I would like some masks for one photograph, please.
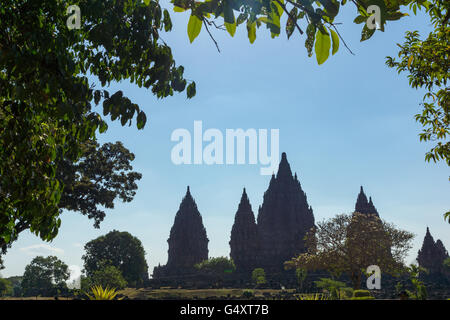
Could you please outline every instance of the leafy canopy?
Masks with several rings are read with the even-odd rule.
[[[211,258],[195,265],[195,268],[200,271],[206,273],[220,276],[229,273],[233,273],[236,269],[235,265],[232,259],[228,259],[227,257],[214,257],[216,258]]]
[[[131,233],[114,230],[107,234],[90,241],[84,247],[86,252],[82,258],[84,261],[84,267],[87,277],[93,277],[96,271],[102,270],[107,264],[115,267],[120,271],[124,278],[130,286],[137,286],[142,284],[148,277],[148,266],[145,257],[145,251],[140,240],[130,234]]]
[[[252,272],[252,279],[256,286],[258,286],[263,285],[267,283],[266,279],[266,275],[264,269],[262,268],[255,268]]]
[[[305,268],[309,270],[328,270],[333,277],[338,277],[343,273],[349,274],[355,289],[359,289],[362,275],[369,265],[377,265],[384,273],[396,274],[403,270],[403,260],[411,246],[412,234],[406,231],[400,230],[393,225],[383,221],[376,215],[356,213],[348,215],[342,214],[330,219],[317,223],[317,227],[307,234],[306,239],[308,251],[285,263],[285,268]]]
[[[108,264],[108,261],[104,261],[106,262],[101,266],[99,270],[94,271],[93,275],[91,277],[84,280],[83,287],[87,287],[90,288],[94,286],[100,286],[104,288],[112,288],[120,290],[126,287],[127,283],[123,277],[121,271],[116,267]]]
[[[54,256],[42,257],[44,256],[37,256],[26,266],[21,285],[24,296],[35,296],[39,295],[46,296],[56,295],[58,288],[63,289],[67,288],[65,281],[69,279],[69,273],[68,266],[63,262]]]
[[[264,25],[273,39],[281,34],[283,14],[286,18],[284,28],[289,39],[296,31],[305,37],[305,47],[310,58],[313,54],[313,48],[319,65],[325,62],[330,54],[334,55],[339,49],[340,41],[348,48],[340,35],[335,21],[339,14],[340,8],[349,2],[356,6],[356,15],[353,23],[363,24],[361,35],[361,42],[371,38],[377,29],[369,29],[366,24],[371,15],[366,11],[370,5],[376,5],[380,8],[381,18],[379,30],[384,31],[386,21],[398,20],[408,14],[400,12],[400,6],[412,3],[429,4],[424,0],[361,0],[355,1],[339,0],[209,0],[203,1],[181,0],[171,0],[175,12],[191,11],[187,29],[188,36],[191,43],[199,35],[203,25],[211,37],[210,27],[224,29],[233,37],[239,25],[246,25],[247,32],[250,43],[256,41],[256,29]],[[217,19],[224,24],[216,23]]]
[[[13,293],[13,287],[11,282],[7,279],[0,277],[0,297],[11,296]]]
[[[135,123],[138,129],[143,129],[148,119],[141,107],[126,97],[122,91],[110,92],[107,87],[111,83],[125,80],[150,90],[159,99],[187,90],[188,99],[195,94],[195,82],[188,84],[183,76],[184,68],[175,64],[170,47],[160,38],[160,32],[169,32],[173,26],[168,11],[162,9],[157,1],[123,0],[56,0],[52,1],[36,0],[3,0],[0,9],[0,245],[3,249],[16,239],[22,228],[28,229],[43,240],[50,241],[56,236],[61,223],[59,203],[65,189],[64,182],[57,178],[58,163],[64,160],[77,162],[83,154],[83,144],[87,141],[94,141],[97,133],[106,131],[107,127],[104,117],[108,116],[113,120],[119,120],[122,125]],[[66,10],[69,5],[79,5],[81,12],[81,28],[69,30],[66,24],[67,19]]]
[[[114,202],[118,197],[124,202],[131,202],[136,192],[137,186],[136,181],[140,179],[142,174],[132,171],[131,163],[134,159],[134,155],[120,142],[112,143],[106,143],[101,146],[95,142],[90,140],[80,144],[83,156],[76,162],[66,158],[60,159],[56,164],[56,177],[64,187],[58,206],[61,214],[63,210],[76,211],[94,220],[94,225],[97,229],[106,215],[103,208],[114,208]],[[0,239],[0,247],[3,254],[20,233],[29,228],[31,224],[27,217],[23,217],[14,223],[14,236],[8,244]]]
[[[121,142],[111,143],[106,143],[100,146],[97,142],[89,141],[81,145],[82,149],[82,157],[75,163],[66,159],[57,164],[58,168],[56,175],[58,180],[64,184],[64,189],[59,204],[60,209],[75,211],[80,213],[95,221],[94,226],[99,229],[100,223],[104,218],[106,214],[99,206],[110,209],[114,208],[114,201],[118,198],[124,202],[128,202],[132,201],[136,193],[137,187],[136,181],[141,179],[142,175],[140,173],[134,172],[131,163],[135,158],[134,154],[129,151]]]
[[[450,2],[440,0],[433,0],[427,5],[413,4],[414,12],[419,8],[425,7],[434,29],[422,40],[418,31],[407,31],[403,45],[398,44],[400,49],[398,54],[399,60],[388,56],[386,62],[389,67],[397,69],[398,73],[404,72],[408,74],[409,83],[412,88],[425,88],[427,92],[423,98],[421,113],[415,115],[415,119],[425,128],[419,135],[421,141],[431,141],[435,144],[425,156],[425,161],[436,161],[444,160],[450,167],[450,142],[448,138],[450,131],[450,89],[447,84],[450,78],[450,28],[449,24],[450,12]],[[444,216],[450,224],[450,210]]]

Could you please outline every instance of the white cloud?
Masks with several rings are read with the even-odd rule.
[[[45,244],[35,244],[37,245],[33,245],[26,247],[20,248],[20,250],[30,255],[36,255],[55,254],[64,254],[64,250],[59,248],[53,247],[49,245]]]

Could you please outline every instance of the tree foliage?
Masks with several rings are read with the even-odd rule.
[[[137,286],[142,285],[144,281],[148,279],[148,266],[145,257],[145,252],[143,247],[141,241],[127,232],[122,232],[114,230],[107,234],[90,241],[84,247],[86,252],[82,258],[84,261],[84,267],[87,277],[93,277],[96,271],[101,271],[107,264],[115,267],[120,271],[124,278],[130,286]]]
[[[320,278],[320,280],[314,281],[316,287],[324,290],[329,294],[331,299],[340,299],[340,292],[342,288],[346,287],[346,284],[343,282],[335,280],[328,278]]]
[[[95,140],[97,129],[101,133],[108,129],[103,117],[110,116],[112,120],[120,120],[122,125],[135,123],[138,129],[142,129],[148,120],[145,112],[120,91],[110,93],[106,87],[112,82],[125,80],[148,89],[159,99],[186,90],[187,82],[183,76],[184,68],[175,64],[171,50],[160,37],[160,33],[170,31],[172,26],[169,13],[161,8],[157,1],[122,0],[58,0],[52,1],[4,0],[0,7],[0,240],[2,247],[17,238],[17,224],[26,224],[32,233],[47,241],[55,237],[60,226],[60,202],[65,185],[57,179],[57,163],[64,159],[76,162],[82,155],[82,144],[89,140]],[[78,5],[81,11],[81,28],[69,30],[66,23],[68,17],[66,12],[68,5]],[[188,85],[187,95],[190,99],[195,93],[195,82]],[[102,102],[102,109],[93,109]]]
[[[233,260],[226,257],[216,257],[212,258],[203,261],[199,263],[194,266],[201,274],[211,278],[211,280],[215,282],[217,287],[222,287],[222,281],[226,278],[236,270],[235,264],[234,264]]]
[[[412,234],[406,231],[400,230],[393,225],[385,222],[375,215],[355,213],[349,215],[341,214],[329,220],[317,223],[317,227],[307,234],[306,240],[309,251],[285,263],[286,268],[305,268],[309,270],[328,270],[335,278],[344,273],[349,275],[355,289],[359,289],[362,276],[368,266],[377,264],[384,273],[396,274],[403,270],[403,260],[411,246]]]
[[[288,38],[292,37],[296,31],[305,37],[305,48],[311,58],[314,50],[318,64],[324,63],[332,52],[332,56],[338,51],[340,42],[345,43],[340,35],[335,21],[339,14],[340,8],[348,3],[355,5],[357,14],[353,22],[359,24],[364,23],[361,34],[361,42],[372,37],[376,30],[367,28],[366,22],[372,15],[366,11],[370,5],[377,5],[381,12],[381,20],[380,31],[384,31],[386,21],[398,20],[408,14],[400,12],[400,6],[412,3],[424,3],[424,0],[360,0],[356,1],[338,0],[214,0],[202,1],[180,0],[171,0],[175,12],[191,11],[187,29],[188,36],[191,43],[199,35],[203,25],[211,37],[210,27],[224,29],[233,37],[239,25],[246,25],[249,40],[252,44],[256,39],[256,30],[264,25],[270,34],[272,38],[279,36],[283,28],[282,23],[283,15],[286,15],[284,29]]]
[[[82,150],[82,156],[77,162],[64,158],[55,163],[57,180],[61,182],[64,187],[58,206],[60,214],[63,210],[76,211],[94,220],[94,225],[97,229],[105,216],[105,211],[99,207],[114,208],[114,200],[119,197],[123,202],[130,202],[135,195],[137,187],[136,180],[141,179],[141,174],[133,171],[131,164],[135,157],[121,142],[111,143],[106,143],[101,146],[94,141],[88,140],[80,145]],[[6,243],[0,239],[0,247],[3,254],[21,232],[31,227],[33,222],[27,219],[35,217],[22,216],[14,225],[14,237],[10,238],[10,242]]]
[[[446,258],[443,262],[444,270],[449,273],[450,273],[450,257]]]
[[[203,273],[218,275],[223,275],[227,273],[233,273],[236,269],[235,265],[232,259],[225,257],[214,257],[216,258],[211,258],[195,265],[195,268]]]
[[[303,268],[296,268],[295,272],[297,280],[298,286],[299,284],[299,289],[302,290],[303,288],[303,286],[307,276],[307,269]]]
[[[266,279],[266,275],[264,269],[262,268],[255,268],[252,272],[252,279],[256,286],[261,286],[266,284],[267,283]]]
[[[0,277],[0,297],[10,296],[13,295],[13,287],[11,282],[7,279]]]
[[[450,131],[450,89],[447,84],[450,77],[450,28],[449,24],[450,12],[450,5],[448,1],[438,0],[414,4],[413,10],[425,8],[433,25],[433,31],[423,40],[418,31],[407,31],[403,45],[398,44],[400,49],[398,54],[399,60],[387,56],[386,64],[390,67],[397,69],[398,73],[404,72],[408,74],[409,83],[412,88],[425,88],[427,92],[423,98],[422,111],[414,117],[425,128],[419,135],[421,141],[432,141],[436,143],[425,155],[425,161],[436,161],[444,160],[450,167],[450,142],[448,138]],[[450,210],[443,215],[450,222]]]
[[[59,289],[67,289],[66,282],[69,278],[70,274],[67,265],[56,257],[52,256],[45,257],[41,256],[37,256],[26,266],[21,285],[24,296],[36,296],[40,295],[45,296],[51,296],[57,294]]]
[[[99,270],[94,271],[91,277],[83,281],[83,286],[82,290],[88,291],[91,287],[96,286],[100,286],[104,288],[112,288],[120,290],[126,287],[127,283],[122,274],[120,270],[116,267],[108,264],[106,261],[100,268]]]
[[[59,205],[60,209],[64,209],[78,212],[95,221],[94,225],[97,229],[105,216],[105,212],[99,206],[110,209],[114,208],[114,201],[117,197],[124,202],[130,202],[136,194],[137,187],[136,180],[141,180],[142,174],[132,171],[131,161],[136,157],[120,142],[112,143],[105,143],[100,147],[98,143],[92,141],[88,141],[82,145],[83,151],[82,156],[79,161],[75,163],[69,160],[63,160],[58,164],[57,179],[65,184]]]
[[[420,275],[421,273],[425,273],[428,271],[424,268],[414,264],[410,264],[410,266],[406,268],[406,270],[409,276],[409,279],[413,287],[413,292],[409,295],[413,297],[412,298],[420,300],[426,300],[427,296],[427,292],[426,287],[423,281],[420,280]]]

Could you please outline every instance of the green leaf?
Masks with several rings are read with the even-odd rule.
[[[147,120],[145,113],[142,111],[138,114],[137,119],[137,127],[139,130],[143,128],[144,128],[145,125]]]
[[[395,13],[387,14],[386,16],[386,20],[388,20],[393,21],[398,20],[403,17],[405,16],[409,16],[409,14],[407,13],[397,12],[393,12]]]
[[[223,13],[224,15],[224,19],[225,23],[231,24],[235,23],[235,18],[234,13],[232,8],[229,4],[229,1],[226,1],[224,5],[224,9]]]
[[[164,12],[164,21],[163,19],[164,25],[164,30],[167,32],[172,30],[172,23],[169,12],[165,9]]]
[[[366,40],[370,38],[374,34],[376,29],[369,29],[366,24],[365,24],[362,31],[361,40],[360,40],[361,42]]]
[[[200,20],[197,16],[193,15],[191,15],[188,23],[188,27],[187,30],[189,39],[191,43],[194,41],[194,40],[199,34],[201,30],[202,26],[202,20]]]
[[[324,7],[324,8],[330,17],[333,18],[338,14],[340,5],[339,6],[339,2],[331,0],[319,0],[319,1]]]
[[[189,99],[193,97],[194,95],[195,97],[196,91],[196,86],[195,82],[193,82],[189,84],[186,90],[187,94],[187,96]]]
[[[97,89],[94,93],[94,101],[97,106],[101,98],[101,92],[98,90]]]
[[[298,13],[297,7],[295,7],[290,11],[289,16],[289,17],[286,24],[286,33],[289,40],[290,37],[294,31]],[[293,17],[294,19],[291,18]]]
[[[335,31],[330,29],[332,41],[332,55],[333,55],[338,51],[339,47],[339,39],[338,35]]]
[[[409,69],[410,67],[412,62],[414,57],[415,56],[411,55],[408,60],[407,66],[408,66]]]
[[[150,0],[144,0],[145,5],[149,6],[150,2]]]
[[[315,51],[317,61],[319,65],[323,64],[328,58],[331,45],[331,41],[329,33],[325,31],[325,33],[324,33],[319,29],[316,34]]]
[[[231,36],[233,37],[236,31],[236,23],[229,23],[225,22],[224,24],[225,24],[226,29]]]
[[[261,17],[256,20],[264,23],[269,24],[271,23],[271,20],[267,17]]]
[[[353,22],[357,24],[360,24],[366,21],[367,19],[368,18],[361,15],[358,15],[354,20]]]
[[[224,22],[226,29],[231,36],[233,37],[235,33],[236,29],[236,23],[234,13],[232,8],[227,1],[224,5],[224,13],[223,11],[224,17]]]
[[[310,57],[312,56],[312,50],[314,45],[316,30],[316,28],[314,24],[310,23],[310,25],[309,23],[306,31],[307,37],[307,38],[305,42],[305,46],[307,50],[309,58]]]
[[[108,128],[108,126],[106,122],[104,121],[102,121],[99,127],[99,131],[100,133],[104,133]]]
[[[175,5],[173,9],[175,13],[176,12],[182,12],[186,11],[186,9],[176,6]]]
[[[236,23],[237,26],[243,23],[247,18],[247,14],[245,13],[241,13],[238,17]]]
[[[249,19],[247,22],[247,26],[248,36],[250,43],[253,43],[256,39],[256,21],[251,22]]]

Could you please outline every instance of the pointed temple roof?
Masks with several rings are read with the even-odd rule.
[[[357,212],[365,214],[374,214],[379,215],[377,210],[374,205],[372,201],[372,198],[370,197],[368,202],[366,194],[364,193],[363,186],[360,187],[360,192],[358,195],[357,200],[355,206],[355,212]]]
[[[314,225],[314,217],[312,209],[308,204],[306,195],[303,191],[299,181],[297,175],[293,175],[285,152],[283,152],[280,160],[278,171],[276,176],[272,176],[267,190],[264,194],[264,198],[263,203],[259,210],[257,221],[260,250],[261,266],[268,268],[283,268],[283,262],[288,260],[295,255],[305,251],[304,236]]]
[[[208,240],[201,216],[194,199],[191,194],[189,186],[188,185],[186,193],[175,216],[174,223],[170,232],[170,236],[168,240],[169,246],[167,267],[170,269],[193,267],[195,263],[198,263],[208,258]]]
[[[417,260],[420,266],[426,268],[430,274],[435,274],[443,272],[443,261],[448,257],[448,253],[441,240],[439,239],[435,242],[432,236],[428,227],[427,226],[426,232],[421,249],[418,252]]]
[[[231,233],[230,242],[229,242],[231,251],[230,256],[233,260],[238,271],[250,271],[256,268],[258,244],[257,227],[252,209],[245,188],[244,188],[235,218]]]
[[[283,152],[282,155],[281,160],[279,164],[279,168],[276,177],[277,179],[290,178],[292,179],[292,172],[289,164],[287,160],[287,157],[285,152]]]

